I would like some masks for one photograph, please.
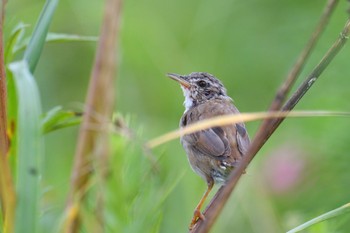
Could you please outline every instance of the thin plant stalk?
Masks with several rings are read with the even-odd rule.
[[[324,9],[317,26],[316,27],[309,40],[303,50],[300,54],[295,64],[288,74],[285,80],[282,84],[278,90],[274,100],[270,106],[269,111],[275,111],[280,109],[282,105],[286,98],[286,97],[299,75],[305,65],[320,37],[324,31],[334,10],[336,6],[339,1],[337,0],[328,0],[328,1]],[[262,127],[263,129],[263,124]]]
[[[221,187],[208,206],[204,213],[205,221],[199,220],[196,226],[191,232],[209,232],[215,221],[222,210],[230,195],[236,186],[241,176],[251,161],[260,149],[284,119],[283,117],[272,121],[274,122],[267,124],[266,128],[261,128],[256,135],[250,147],[240,163],[237,167],[230,175],[226,185]],[[350,27],[350,21],[348,20],[340,36],[322,59],[321,61],[287,102],[282,109],[285,111],[289,111],[293,109],[298,102],[314,83],[340,50],[346,42],[349,35]]]
[[[99,168],[106,167],[108,155],[108,132],[104,131],[100,131],[89,130],[89,125],[100,124],[104,124],[107,122],[101,122],[92,116],[96,113],[106,120],[111,119],[112,113],[114,106],[114,97],[115,91],[114,87],[116,59],[116,42],[118,35],[119,20],[121,4],[121,0],[106,0],[105,10],[101,33],[93,68],[91,75],[89,87],[86,99],[86,107],[78,138],[78,144],[76,150],[75,159],[72,172],[70,190],[66,207],[66,213],[71,213],[73,208],[76,214],[67,216],[64,227],[64,232],[76,232],[79,230],[80,220],[79,208],[78,207],[84,198],[88,183],[91,177],[91,173],[93,169],[93,165],[94,160]],[[98,170],[103,178],[105,172]],[[103,231],[102,228],[97,231]]]
[[[287,232],[288,233],[295,233],[300,232],[316,224],[329,219],[334,218],[341,215],[346,214],[350,212],[350,203],[348,203],[338,208],[323,214],[304,223],[295,228],[294,228]]]
[[[220,116],[215,117],[203,120],[187,126],[170,132],[160,136],[148,141],[145,145],[148,148],[154,148],[163,144],[167,142],[178,138],[184,135],[193,133],[215,127],[221,126],[225,126],[230,125],[241,122],[247,122],[260,120],[265,119],[278,119],[288,117],[288,118],[301,117],[346,117],[350,116],[350,112],[343,112],[321,111],[276,111],[272,112],[271,111],[267,112],[258,112],[250,113],[232,114]]]

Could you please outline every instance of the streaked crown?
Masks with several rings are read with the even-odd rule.
[[[194,72],[188,75],[168,74],[169,77],[179,82],[183,90],[185,98],[185,105],[186,109],[190,109],[189,108],[205,102],[212,99],[219,98],[229,98],[226,93],[226,90],[222,83],[215,77],[209,73],[201,72]]]

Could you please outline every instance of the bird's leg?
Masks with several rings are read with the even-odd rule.
[[[212,179],[207,181],[207,189],[206,191],[199,202],[194,211],[194,214],[190,225],[189,228],[191,230],[198,220],[199,219],[200,219],[204,220],[205,218],[203,214],[201,212],[201,208],[205,201],[208,195],[212,189],[214,184],[214,182]]]

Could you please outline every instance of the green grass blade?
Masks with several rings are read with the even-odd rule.
[[[6,48],[4,52],[5,61],[7,64],[11,62],[16,52],[18,46],[21,42],[25,29],[28,25],[24,24],[25,23],[20,22],[14,29],[11,33],[11,34],[6,45]]]
[[[329,219],[345,214],[349,212],[350,212],[350,203],[348,203],[338,208],[328,212],[308,221],[301,225],[287,232],[288,233],[294,233],[299,232],[316,224]]]
[[[15,132],[16,128],[17,116],[17,98],[16,87],[14,79],[12,73],[8,71],[7,74],[7,86],[8,90],[7,95],[8,95],[7,102],[7,106],[8,128],[8,137],[10,144],[9,148],[8,157],[10,165],[11,170],[15,181],[16,161],[17,161],[16,157],[17,153],[17,140]]]
[[[58,0],[47,0],[43,10],[40,16],[35,28],[28,45],[26,50],[24,54],[24,59],[28,62],[30,71],[32,74],[35,69],[41,54],[46,38],[48,32],[49,26],[52,20],[56,7],[58,3]]]
[[[73,41],[80,42],[96,42],[98,41],[98,37],[94,36],[86,36],[73,34],[57,33],[48,33],[46,40],[48,42],[75,42]]]
[[[49,43],[68,42],[96,42],[98,39],[98,37],[92,36],[85,36],[72,34],[56,33],[48,33],[46,38],[46,42]],[[14,53],[17,53],[21,51],[26,49],[29,43],[29,38],[27,38],[19,45],[14,48]]]
[[[71,111],[63,110],[61,106],[57,106],[49,111],[44,115],[44,117],[41,122],[42,126],[42,130],[43,134],[51,132],[55,130],[63,128],[77,125],[81,123],[81,117],[78,117],[82,114]]]
[[[17,167],[16,186],[17,198],[15,224],[15,232],[36,232],[38,223],[38,203],[39,185],[40,163],[43,159],[43,147],[41,135],[41,127],[40,122],[41,110],[41,106],[38,89],[35,82],[34,78],[29,70],[27,62],[23,60],[19,62],[11,63],[9,67],[14,79],[16,90],[18,103],[16,127],[17,147]]]

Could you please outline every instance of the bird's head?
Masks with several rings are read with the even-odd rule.
[[[204,103],[209,100],[217,98],[229,98],[226,93],[226,90],[222,83],[215,77],[209,73],[201,72],[194,72],[188,75],[182,75],[171,73],[166,74],[171,78],[176,81],[180,84],[185,96],[185,100],[184,104],[187,110],[192,107]]]

